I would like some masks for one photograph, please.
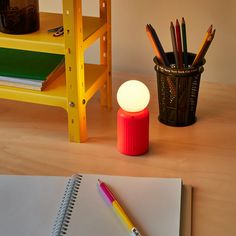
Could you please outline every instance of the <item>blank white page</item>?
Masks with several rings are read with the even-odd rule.
[[[5,236],[50,236],[52,231],[52,226],[55,221],[56,216],[61,200],[63,196],[68,178],[63,177],[29,176],[4,176],[0,176],[0,235]]]

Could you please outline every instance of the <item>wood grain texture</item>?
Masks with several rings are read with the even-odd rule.
[[[181,177],[185,184],[193,186],[193,223],[192,228],[193,236],[207,236],[211,235],[218,236],[236,236],[236,219],[236,86],[209,83],[201,81],[197,112],[197,122],[191,126],[178,128],[164,125],[157,120],[158,113],[156,87],[156,81],[154,76],[146,77],[120,74],[116,73],[113,77],[113,109],[109,111],[99,106],[99,97],[95,96],[88,104],[88,143],[69,143],[67,136],[67,118],[66,113],[63,109],[4,100],[0,100],[0,174],[41,175],[59,175],[68,176],[76,172],[118,175],[141,176],[176,177]],[[137,79],[143,81],[149,88],[151,93],[150,110],[150,150],[146,155],[138,157],[131,157],[120,154],[116,148],[116,114],[118,107],[115,97],[119,85],[129,79]]]

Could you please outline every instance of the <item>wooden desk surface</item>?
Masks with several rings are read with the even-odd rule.
[[[115,98],[113,110],[109,111],[99,107],[98,96],[91,100],[88,105],[88,129],[90,138],[87,143],[79,144],[67,142],[67,119],[66,112],[62,109],[10,101],[0,100],[0,174],[41,175],[63,175],[68,176],[76,172],[118,175],[170,177],[181,177],[185,183],[194,186],[193,199],[193,236],[220,236],[224,235],[231,236],[236,236],[236,99],[236,86],[232,86],[207,83],[202,78],[197,110],[198,121],[192,126],[179,128],[166,126],[157,121],[157,105],[156,82],[154,76],[148,77],[127,76],[117,74],[113,76],[114,86],[114,98],[118,87],[124,81],[130,79],[138,79],[145,82],[151,91],[150,114],[150,151],[145,156],[135,157],[124,156],[116,150],[116,112],[118,107]]]

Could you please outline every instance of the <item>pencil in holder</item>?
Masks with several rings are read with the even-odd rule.
[[[166,53],[168,59],[170,63],[170,66],[164,66],[159,63],[156,57],[154,57],[155,67],[154,66],[157,76],[158,101],[159,107],[159,115],[158,117],[159,121],[167,125],[174,126],[187,126],[192,124],[196,122],[196,112],[199,90],[201,74],[204,70],[203,66],[205,63],[205,58],[195,67],[188,66],[184,68],[180,69],[175,67],[175,58],[173,52],[168,52],[170,53]],[[197,54],[188,53],[188,59],[189,65],[191,65],[196,55]]]

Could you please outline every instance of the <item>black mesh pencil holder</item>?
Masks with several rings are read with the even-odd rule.
[[[158,99],[159,105],[159,121],[167,125],[174,126],[187,126],[195,123],[196,119],[195,113],[196,113],[197,102],[199,90],[200,80],[201,74],[204,70],[203,65],[206,63],[204,58],[199,65],[194,67],[182,69],[175,69],[175,61],[174,54],[170,52],[166,54],[168,59],[170,63],[170,67],[160,65],[156,57],[154,59],[157,76]],[[189,53],[188,52],[188,61],[191,66],[196,54]]]

